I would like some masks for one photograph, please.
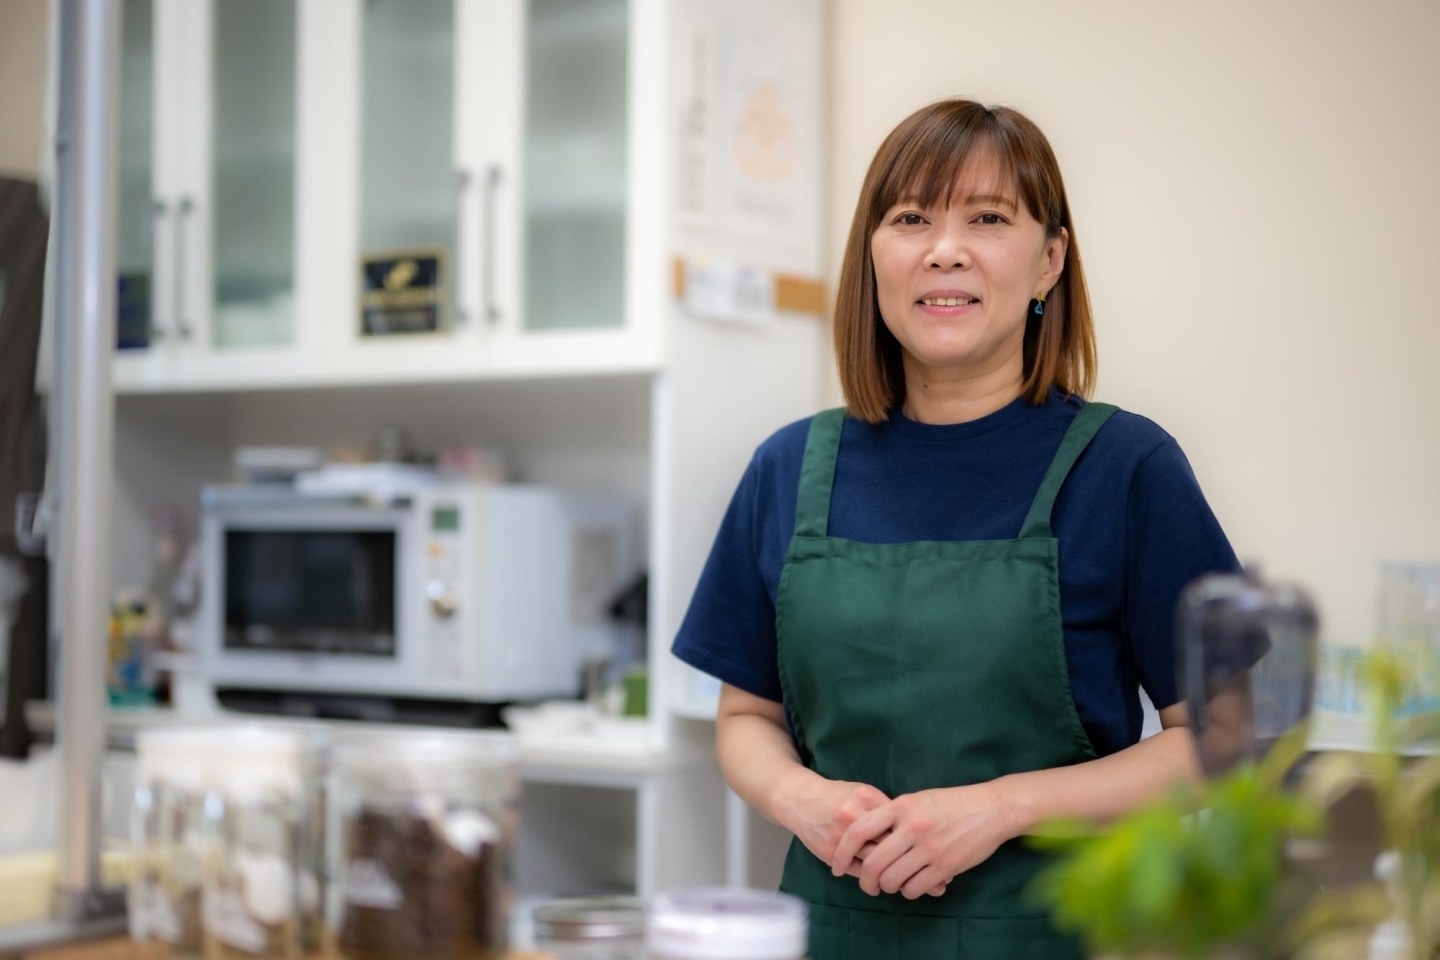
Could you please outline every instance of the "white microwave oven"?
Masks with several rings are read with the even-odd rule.
[[[614,656],[621,628],[608,617],[610,602],[641,569],[637,518],[633,506],[620,497],[516,484],[438,482],[379,495],[363,491],[304,490],[288,485],[217,486],[204,490],[202,532],[204,583],[197,642],[209,683],[218,688],[495,702],[576,695],[584,659]]]

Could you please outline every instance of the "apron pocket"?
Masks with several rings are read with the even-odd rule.
[[[958,923],[954,918],[907,915],[886,911],[860,910],[810,904],[810,960],[953,960],[957,955]]]
[[[809,960],[844,960],[848,955],[850,942],[848,910],[832,906],[809,904]]]
[[[1079,940],[1057,930],[1048,918],[979,919],[969,918],[958,920],[960,951],[951,955],[961,960],[1084,960],[1086,954]]]

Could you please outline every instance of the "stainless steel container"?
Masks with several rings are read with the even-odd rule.
[[[644,960],[644,903],[636,897],[594,897],[559,900],[535,908],[534,919],[537,949],[559,960]]]

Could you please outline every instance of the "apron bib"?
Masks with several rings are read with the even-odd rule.
[[[827,536],[828,516],[844,410],[825,411],[811,421],[800,478],[795,529],[779,582],[776,607],[780,678],[804,763],[825,778],[871,784],[889,796],[987,782],[1007,774],[1075,764],[1097,756],[1074,707],[1065,656],[1058,576],[1058,543],[1050,530],[1054,502],[1073,465],[1116,407],[1087,403],[1069,427],[1015,540],[867,544]],[[1012,839],[988,860],[953,880],[944,896],[907,901],[899,894],[868,897],[853,877],[836,877],[796,839],[787,854],[781,889],[811,903],[811,960],[1079,960],[1083,955],[1079,942],[1055,930],[1044,911],[1027,902],[1023,893],[1050,857]]]

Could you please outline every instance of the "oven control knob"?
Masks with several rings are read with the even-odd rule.
[[[432,612],[438,619],[450,619],[456,612],[457,606],[454,596],[445,582],[437,579],[430,582],[427,588],[427,595],[429,599]]]

